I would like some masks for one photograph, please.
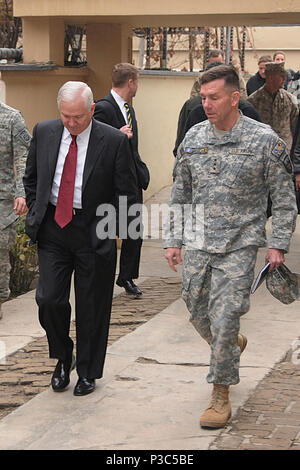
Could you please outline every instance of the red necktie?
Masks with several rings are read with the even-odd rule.
[[[74,190],[76,173],[77,155],[77,149],[76,136],[71,135],[72,139],[67,156],[66,156],[60,185],[58,197],[54,219],[61,228],[65,227],[72,219]]]

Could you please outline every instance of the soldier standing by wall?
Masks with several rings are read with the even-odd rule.
[[[265,69],[266,81],[264,85],[248,97],[248,101],[255,107],[258,112],[263,123],[270,125],[272,128],[286,144],[288,153],[290,153],[297,124],[299,110],[296,98],[283,88],[286,76],[286,71],[282,62],[270,62],[265,64]],[[269,195],[267,206],[267,215],[269,218],[272,214],[272,201]]]
[[[112,89],[108,95],[96,102],[94,118],[99,121],[121,130],[128,137],[133,161],[135,165],[138,184],[138,203],[142,204],[143,200],[143,190],[147,189],[150,179],[149,171],[146,165],[141,159],[138,148],[138,126],[134,110],[130,102],[135,96],[138,88],[139,72],[137,68],[129,63],[121,63],[114,66],[112,72]],[[142,238],[141,236],[134,240],[129,238],[122,240],[122,244],[119,265],[119,274],[116,283],[119,287],[124,287],[126,293],[136,298],[141,296],[142,292],[134,282],[139,276],[139,269],[142,244]],[[140,229],[142,222],[142,215],[140,212]]]
[[[283,63],[278,62],[270,62],[265,64],[265,69],[266,81],[263,86],[248,97],[248,101],[255,107],[264,123],[269,124],[272,128],[287,145],[288,152],[290,152],[297,123],[298,115],[298,106],[296,98],[283,88],[286,75],[286,71]]]
[[[1,183],[0,188],[0,318],[2,318],[1,307],[2,303],[7,300],[10,294],[9,286],[11,265],[10,267],[9,251],[15,241],[16,232],[15,229],[15,222],[19,216],[25,214],[27,210],[25,199],[25,194],[22,179],[24,174],[27,155],[31,138],[26,126],[25,122],[20,112],[0,102],[0,179]]]
[[[204,427],[217,428],[225,426],[231,415],[231,407],[229,399],[229,386],[239,383],[239,365],[240,355],[247,343],[245,336],[240,333],[240,317],[249,310],[249,299],[258,248],[265,245],[266,203],[269,189],[274,205],[271,236],[266,257],[273,269],[283,263],[294,227],[297,212],[292,179],[292,168],[285,144],[270,127],[250,119],[239,112],[238,105],[240,96],[238,75],[232,66],[220,65],[202,74],[201,91],[202,101],[208,120],[195,125],[189,130],[179,148],[174,170],[174,182],[170,204],[171,218],[169,228],[164,235],[165,256],[171,268],[176,271],[176,264],[182,264],[181,255],[182,244],[186,247],[183,271],[183,296],[191,315],[190,319],[195,328],[211,347],[210,370],[206,380],[214,385],[211,402],[200,418],[200,425]],[[189,215],[186,207],[193,207],[190,217],[180,217],[180,210]],[[196,232],[190,229],[196,226]],[[200,216],[197,220],[197,209]]]

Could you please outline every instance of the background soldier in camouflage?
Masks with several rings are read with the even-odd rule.
[[[286,143],[288,152],[292,151],[291,150],[294,136],[297,124],[299,110],[296,98],[284,89],[284,85],[287,73],[282,62],[270,62],[265,64],[265,70],[266,80],[265,85],[249,96],[248,100],[257,110],[262,120],[265,124],[269,124],[272,128]],[[269,195],[267,209],[267,215],[269,218],[272,214],[272,203],[271,198]]]
[[[164,235],[165,256],[171,268],[176,271],[175,264],[182,264],[181,247],[186,246],[183,271],[183,297],[191,314],[191,321],[202,337],[211,345],[210,370],[206,380],[214,385],[210,407],[201,415],[200,426],[217,428],[225,426],[232,412],[229,397],[229,385],[239,383],[239,358],[247,343],[246,337],[239,333],[240,317],[248,311],[250,291],[258,247],[266,244],[265,231],[267,195],[270,190],[274,203],[271,235],[266,258],[271,264],[272,270],[284,261],[284,253],[288,251],[297,213],[293,187],[291,162],[284,143],[269,126],[243,116],[237,108],[240,96],[238,75],[233,67],[222,65],[211,69],[202,75],[201,92],[203,104],[208,120],[196,125],[189,130],[179,148],[174,170],[174,182],[170,203],[171,221]],[[193,220],[194,225],[186,218],[178,216],[179,209],[191,204],[197,208],[202,207],[202,220]],[[193,231],[194,227],[202,237],[195,238]],[[181,220],[181,227],[178,226],[177,220]]]
[[[262,120],[265,124],[269,124],[272,128],[287,145],[289,153],[292,146],[293,138],[296,128],[299,110],[298,107],[297,99],[283,88],[285,79],[287,73],[283,63],[269,62],[265,66],[266,81],[264,85],[248,97],[248,101],[256,108]]]
[[[24,174],[27,154],[31,137],[27,129],[23,118],[20,112],[0,102],[0,205],[0,319],[1,317],[1,305],[10,295],[9,285],[11,268],[9,257],[9,251],[15,240],[15,222],[18,217],[26,212],[27,208],[25,200],[25,194],[22,179]]]

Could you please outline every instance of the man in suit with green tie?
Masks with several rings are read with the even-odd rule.
[[[137,200],[141,205],[143,201],[142,191],[147,189],[150,177],[146,164],[142,161],[138,151],[138,129],[134,109],[130,103],[132,99],[136,94],[138,86],[139,72],[137,68],[131,64],[127,63],[121,63],[114,66],[112,72],[112,88],[109,94],[100,100],[96,102],[94,117],[95,119],[119,129],[126,134],[129,140],[132,156],[136,170],[138,185],[138,193]],[[142,292],[133,280],[139,278],[139,268],[142,243],[142,235],[136,239],[123,239],[120,258],[120,268],[118,278],[116,284],[125,288],[126,293],[137,298],[141,296]]]

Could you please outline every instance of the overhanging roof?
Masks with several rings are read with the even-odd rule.
[[[215,0],[211,1],[203,0],[91,0],[14,0],[14,15],[20,17],[57,17],[64,18],[67,22],[84,23],[125,23],[135,27],[158,26],[194,26],[243,25],[294,24],[300,23],[300,0],[225,0]]]

